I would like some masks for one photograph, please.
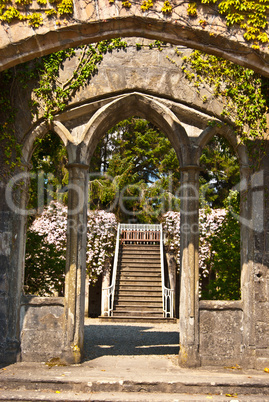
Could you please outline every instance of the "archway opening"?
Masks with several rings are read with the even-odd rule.
[[[167,137],[153,124],[143,118],[131,117],[120,122],[106,133],[97,146],[90,163],[89,204],[91,210],[104,221],[106,216],[113,213],[118,222],[140,225],[157,224],[161,222],[166,211],[174,207],[179,209],[179,202],[177,192],[180,182],[180,173],[179,164],[176,153]],[[120,251],[119,261],[121,265],[118,269],[119,281],[119,288],[123,287],[124,296],[115,295],[113,316],[108,320],[85,319],[85,349],[86,359],[94,359],[109,355],[174,355],[178,355],[178,332],[176,323],[160,323],[162,318],[156,320],[157,306],[155,300],[158,296],[156,291],[153,298],[148,302],[146,308],[150,306],[154,316],[149,317],[145,320],[142,310],[145,310],[145,280],[149,270],[152,287],[156,286],[161,276],[149,262],[145,274],[138,271],[144,269],[142,259],[148,259],[144,249],[140,246],[139,253],[132,258],[124,256],[124,250]],[[95,278],[90,278],[88,309],[88,316],[93,317],[101,316],[102,283],[104,287],[110,286],[112,279],[111,273],[113,260],[110,256],[99,271],[99,280]],[[124,262],[127,257],[132,270],[125,275],[121,274],[128,268]],[[101,241],[99,255],[104,254],[104,245]],[[133,292],[128,295],[126,290],[133,286]],[[147,254],[150,248],[150,242],[146,242]],[[119,314],[126,314],[126,321],[122,315],[115,316]],[[91,272],[96,271],[95,267],[91,267]],[[164,316],[160,305],[161,317]],[[106,225],[101,224],[104,231]],[[100,214],[100,208],[105,210]],[[162,336],[162,342],[157,338]],[[144,319],[147,324],[143,324]],[[131,241],[127,243],[136,243]]]
[[[37,139],[33,151],[31,161],[31,178],[29,186],[29,198],[27,207],[29,214],[27,223],[24,289],[25,295],[46,296],[64,296],[64,288],[66,257],[67,201],[68,193],[67,189],[68,179],[67,161],[68,159],[66,149],[58,135],[52,131],[48,131],[42,139]]]
[[[237,300],[241,299],[241,286],[240,282],[241,268],[240,248],[241,250],[240,227],[240,194],[238,190],[238,185],[240,181],[240,168],[238,158],[225,138],[218,136],[214,136],[203,149],[200,159],[201,168],[200,177],[200,233],[199,256],[200,284],[200,298],[206,300]]]

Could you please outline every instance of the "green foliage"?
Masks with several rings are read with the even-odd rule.
[[[238,159],[225,139],[221,137],[214,137],[204,148],[200,160],[200,165],[202,169],[200,173],[200,181],[201,207],[204,208],[206,204],[209,204],[211,208],[223,208],[225,201],[229,195],[229,191],[240,182],[240,172]]]
[[[8,70],[1,73],[0,78],[1,85],[0,104],[1,108],[0,113],[0,138],[2,142],[1,152],[4,152],[3,159],[5,162],[5,166],[1,168],[1,176],[8,176],[11,170],[20,165],[21,147],[15,137],[14,127],[16,112],[14,105],[14,99],[16,90],[18,86],[26,90],[34,79],[38,82],[37,86],[33,91],[35,98],[31,103],[31,110],[33,119],[44,119],[50,122],[56,113],[63,111],[66,107],[69,101],[91,78],[96,73],[105,53],[125,47],[127,44],[119,39],[113,39],[99,42],[95,45],[87,45],[78,49],[73,48],[57,52],[44,57]],[[60,70],[65,60],[69,59],[77,55],[80,51],[80,56],[77,68],[73,71],[73,76],[61,85],[58,81]],[[32,23],[35,24],[35,17],[31,13]]]
[[[27,235],[26,252],[25,277],[25,283],[24,290],[26,294],[35,294],[39,296],[48,296],[56,293],[60,296],[63,296],[64,292],[65,259],[62,250],[57,250],[54,244],[50,244],[46,239],[46,235],[42,235],[32,231],[28,231]]]
[[[40,109],[44,111],[42,117],[49,121],[53,119],[54,115],[64,110],[71,99],[91,78],[98,70],[98,65],[103,59],[103,55],[116,49],[125,48],[126,43],[118,39],[113,39],[99,42],[94,45],[86,45],[78,49],[73,48],[56,52],[44,57],[40,60],[38,69],[39,79],[38,87],[34,90],[35,96],[35,108],[36,117],[39,118]],[[79,60],[77,66],[72,75],[66,82],[60,84],[58,80],[60,71],[64,61],[77,55],[79,56]]]
[[[130,1],[128,0],[122,0],[122,6],[128,9],[129,8],[131,8],[131,4],[132,5]]]
[[[36,28],[43,23],[43,19],[40,13],[32,13],[34,14],[30,14],[27,18],[28,21],[30,26],[34,27],[35,28]]]
[[[228,26],[237,25],[245,31],[244,36],[246,40],[252,42],[253,49],[258,49],[261,44],[268,43],[269,39],[266,31],[268,27],[268,22],[269,0],[257,0],[253,1],[247,0],[199,0],[188,4],[187,12],[190,17],[197,17],[197,3],[201,6],[212,4],[218,13],[226,18],[226,22]],[[28,6],[32,4],[34,0],[15,0],[15,5],[21,7],[18,9],[11,4],[11,0],[0,0],[0,20],[9,23],[14,20],[28,20],[29,24],[35,28],[43,24],[43,20],[41,14],[42,11],[50,17],[56,16],[60,17],[64,15],[73,15],[73,0],[36,0],[40,7],[39,12],[30,12]],[[165,0],[161,9],[161,12],[166,15],[172,13],[172,6],[169,0]],[[141,10],[145,12],[154,6],[153,0],[142,0],[141,6]],[[133,3],[128,0],[122,0],[122,6],[126,9],[130,9]],[[207,25],[207,20],[199,20],[203,28]],[[47,5],[54,6],[54,9],[46,9]],[[110,5],[114,3],[114,0],[109,0]],[[60,24],[59,19],[56,23]]]
[[[172,12],[172,8],[171,4],[168,0],[166,1],[165,1],[161,10],[164,14],[170,14]]]
[[[34,149],[31,161],[32,167],[31,172],[37,174],[31,181],[29,188],[29,194],[28,209],[36,209],[38,206],[38,184],[40,187],[40,179],[43,182],[44,204],[47,205],[51,199],[56,199],[66,203],[67,201],[67,192],[64,192],[64,188],[68,183],[69,175],[66,166],[68,161],[66,148],[65,148],[58,135],[50,131],[43,139],[38,138],[35,142]],[[32,219],[28,219],[28,226],[34,218],[34,217]]]
[[[142,11],[146,11],[153,7],[153,0],[144,0],[142,3],[141,7]]]
[[[198,91],[201,84],[207,83],[213,88],[215,96],[220,99],[224,106],[222,113],[223,117],[233,124],[238,136],[245,142],[250,139],[263,139],[267,131],[267,127],[266,114],[268,110],[267,100],[269,80],[255,73],[251,70],[235,64],[222,58],[205,54],[199,51],[193,51],[189,57],[183,57],[183,64],[182,69],[187,79],[195,84]]]
[[[212,235],[210,240],[211,246],[210,260],[205,261],[208,267],[209,274],[207,278],[202,278],[202,284],[201,299],[219,300],[235,300],[240,299],[240,277],[241,273],[240,266],[240,225],[234,214],[239,214],[239,196],[237,192],[231,192],[229,197],[227,198],[226,205],[229,209],[229,211],[225,218],[223,223],[219,229]]]
[[[15,5],[19,6],[19,9],[14,6],[14,5],[10,6],[11,0],[0,0],[0,20],[5,22],[10,23],[15,20],[27,20],[30,26],[37,28],[43,24],[43,20],[41,12],[44,11],[49,16],[57,15],[60,17],[66,14],[68,15],[73,14],[73,0],[37,0],[37,2],[40,7],[40,12],[33,12],[29,10],[29,5],[32,5],[33,0],[15,0]],[[56,6],[54,9],[46,10],[47,4]]]
[[[15,129],[14,124],[16,111],[13,105],[12,98],[14,77],[10,70],[8,70],[0,73],[0,81],[1,85],[0,98],[0,120],[3,124],[0,124],[1,158],[3,162],[0,173],[2,179],[9,177],[10,173],[17,167],[21,165],[21,144],[17,140],[15,134]]]
[[[96,178],[92,176],[90,186],[91,209],[112,208],[118,219],[125,222],[131,219],[137,219],[141,222],[154,222],[158,220],[163,212],[177,202],[177,198],[173,196],[176,191],[180,178],[179,166],[176,154],[167,138],[155,127],[150,123],[144,120],[136,118],[131,118],[121,122],[111,129],[99,145],[91,162],[90,172],[104,171],[104,176]],[[120,193],[122,204],[115,202]]]
[[[196,17],[197,15],[197,5],[194,1],[193,3],[189,3],[188,6],[188,10],[187,8],[188,15],[192,17]]]
[[[258,49],[261,42],[263,43],[268,42],[268,36],[265,31],[268,27],[269,0],[257,0],[253,1],[247,0],[200,0],[201,4],[217,4],[217,9],[221,15],[225,16],[227,25],[238,25],[245,30],[244,36],[246,40],[253,42],[252,48]]]

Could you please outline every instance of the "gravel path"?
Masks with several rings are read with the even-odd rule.
[[[179,351],[179,323],[158,323],[154,324],[148,323],[111,323],[103,322],[98,319],[87,318],[85,321],[85,340],[84,345],[85,361],[94,359],[105,356],[150,356],[154,355],[161,356],[177,356]]]

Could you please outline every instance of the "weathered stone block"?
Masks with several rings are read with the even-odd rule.
[[[219,364],[219,360],[224,362],[232,360],[237,361],[240,359],[240,348],[242,341],[242,311],[238,310],[200,310],[200,353],[202,361],[205,359],[212,364]]]
[[[256,346],[258,349],[261,348],[269,348],[269,322],[262,322],[258,321],[256,324]]]
[[[29,303],[22,306],[21,311],[21,325],[22,329],[21,334],[21,359],[24,361],[45,361],[53,357],[60,357],[63,349],[64,338],[63,321],[63,315],[64,303],[59,302],[59,298],[36,298],[29,298]]]

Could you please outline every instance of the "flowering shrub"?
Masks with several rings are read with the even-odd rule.
[[[41,215],[35,219],[33,223],[29,229],[30,232],[34,232],[40,235],[46,235],[46,241],[50,244],[54,244],[55,248],[62,251],[62,258],[65,258],[66,244],[67,218],[67,207],[59,202],[53,201],[46,207],[45,207]]]
[[[163,224],[164,240],[165,244],[170,252],[173,252],[175,255],[178,268],[180,267],[180,212],[177,212],[169,211],[163,215]]]
[[[26,251],[25,276],[26,278],[25,289],[27,293],[35,293],[41,295],[52,294],[57,291],[61,294],[63,293],[66,251],[67,213],[67,207],[56,201],[52,201],[47,208],[46,206],[41,215],[35,219],[28,231],[28,237]],[[95,283],[98,277],[103,271],[106,262],[112,257],[115,246],[117,226],[117,222],[114,214],[103,211],[96,211],[92,212],[88,212],[86,261],[87,271],[89,275],[90,282]]]
[[[65,264],[66,244],[67,212],[67,207],[57,202],[51,202],[49,206],[44,209],[42,214],[36,218],[28,230],[27,235],[25,263],[25,292],[29,294],[36,294],[40,296],[47,296],[53,294],[63,295],[64,289]]]
[[[199,215],[199,259],[200,281],[200,296],[204,299],[236,299],[240,298],[240,227],[239,223],[228,209],[213,209],[209,211],[200,208]],[[176,261],[179,269],[180,263],[180,213],[169,211],[164,216],[163,226],[165,234],[165,243],[169,250],[174,252],[176,256]]]
[[[200,209],[199,214],[199,231],[200,235],[199,240],[199,263],[200,275],[207,278],[212,268],[213,260],[213,256],[215,255],[216,251],[212,249],[212,244],[211,246],[212,239],[218,232],[221,227],[227,212],[225,209],[212,209],[208,214],[204,209]]]
[[[89,275],[89,279],[91,283],[95,283],[103,271],[106,261],[112,258],[115,248],[117,229],[117,223],[115,214],[97,210],[88,214],[87,248],[87,255],[86,259],[87,267],[87,271]]]
[[[199,267],[203,276],[208,276],[208,264],[211,260],[211,255],[212,251],[210,245],[210,240],[212,236],[220,227],[226,215],[227,211],[224,209],[213,209],[207,213],[204,209],[200,209],[199,214],[199,232],[200,236],[199,241]],[[163,225],[163,229],[165,233],[165,243],[169,250],[175,252],[178,268],[180,265],[180,212],[168,211],[163,217],[164,221]]]

